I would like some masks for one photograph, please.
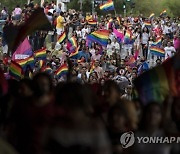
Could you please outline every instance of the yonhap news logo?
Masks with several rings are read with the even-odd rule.
[[[130,131],[131,132],[127,132],[121,135],[120,142],[121,143],[123,148],[127,148],[133,145],[135,141],[134,133]]]
[[[123,148],[127,148],[131,146],[135,143],[136,140],[138,144],[167,144],[176,143],[180,143],[180,137],[161,137],[157,136],[153,137],[146,136],[142,137],[135,137],[134,133],[132,131],[128,132],[127,132],[121,135],[120,140],[120,142]]]

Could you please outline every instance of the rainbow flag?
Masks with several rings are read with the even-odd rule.
[[[121,25],[121,22],[120,17],[117,17],[118,24]]]
[[[162,38],[160,37],[158,37],[155,42],[153,42],[152,46],[161,46],[162,44]]]
[[[150,13],[149,19],[152,20],[155,15],[153,12],[151,15]]]
[[[58,68],[55,73],[55,75],[59,78],[65,75],[67,75],[68,71],[68,67],[67,64],[64,64]]]
[[[95,31],[88,35],[87,36],[87,40],[92,40],[90,41],[96,42],[101,45],[103,46],[107,46],[108,41],[109,37],[109,31],[107,30],[97,30],[99,31]]]
[[[59,37],[57,42],[60,44],[65,40],[67,36],[66,37],[66,32],[64,31]]]
[[[26,67],[29,65],[33,70],[34,66],[34,57],[32,56],[25,59],[15,61],[17,62],[15,63],[17,63],[21,66],[23,70],[26,70]]]
[[[95,61],[92,61],[91,68],[90,69],[90,73],[92,73],[94,71],[95,67]]]
[[[135,67],[136,63],[135,57],[133,56],[132,55],[126,64],[127,65],[132,66],[130,67]]]
[[[160,14],[160,16],[162,16],[166,15],[167,11],[165,10],[163,10]]]
[[[10,65],[9,68],[9,75],[14,78],[18,80],[20,80],[22,77],[22,69],[20,65],[14,61],[12,60]]]
[[[72,45],[72,46],[77,47],[77,41],[75,37],[76,36],[74,36],[70,38],[69,41]]]
[[[91,25],[97,25],[97,21],[92,19],[90,19],[89,21],[88,19],[88,24]]]
[[[178,96],[180,93],[180,86],[178,78],[178,75],[180,71],[180,62],[179,64],[180,58],[180,51],[178,54],[171,58],[165,61],[165,62],[158,66],[148,71],[147,71],[137,78],[134,83],[140,98],[141,102],[145,105],[146,105],[151,102],[155,101],[156,102],[162,103],[167,97],[168,96]]]
[[[151,22],[149,21],[144,21],[144,23],[145,27],[150,28],[151,28]]]
[[[54,71],[48,66],[46,67],[41,71],[48,73],[49,74],[50,74]]]
[[[39,60],[39,69],[41,69],[43,67],[44,63],[44,61],[43,60]]]
[[[25,23],[18,25],[20,26],[15,26],[11,25],[11,24],[4,27],[4,36],[6,41],[8,45],[8,49],[14,52],[20,44],[27,36],[32,34],[33,33],[38,30],[48,31],[49,30],[53,30],[51,24],[47,18],[44,12],[44,9],[39,7],[40,8],[35,9],[30,16],[25,22]]]
[[[107,29],[111,29],[113,24],[113,19],[111,18],[107,23]]]
[[[100,5],[100,10],[108,11],[113,10],[114,10],[114,4],[112,0],[109,0],[108,2],[102,5]]]
[[[80,47],[76,48],[74,52],[73,52],[68,56],[73,59],[74,59],[78,58],[79,48]]]
[[[155,55],[163,57],[165,56],[165,52],[164,49],[154,46],[151,46],[150,48],[150,52],[154,54]]]
[[[46,49],[44,48],[39,50],[38,50],[34,52],[35,59],[36,58],[39,60],[45,60],[47,55],[46,54]]]
[[[124,43],[127,44],[131,44],[132,42],[132,32],[130,30],[126,30],[126,32],[124,38]]]

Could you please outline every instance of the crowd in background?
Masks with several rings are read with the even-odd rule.
[[[56,4],[52,1],[51,3],[45,2],[43,6],[45,14],[55,30],[51,31],[38,31],[28,37],[30,43],[33,51],[46,47],[47,56],[43,67],[51,67],[52,73],[43,72],[39,65],[40,61],[35,61],[35,67],[31,71],[33,75],[25,74],[25,78],[20,81],[17,81],[11,78],[8,73],[12,55],[12,51],[8,51],[6,42],[3,37],[3,32],[0,31],[1,46],[0,68],[3,72],[0,76],[0,153],[14,154],[18,153],[23,154],[68,154],[72,153],[101,154],[127,154],[137,153],[140,154],[180,154],[179,144],[136,144],[127,149],[122,148],[120,141],[120,137],[124,132],[133,131],[136,136],[180,136],[180,98],[168,97],[163,104],[156,102],[152,102],[145,106],[139,101],[133,83],[134,79],[152,67],[159,65],[180,50],[180,18],[176,17],[172,18],[167,15],[151,18],[151,28],[147,27],[144,23],[150,19],[140,14],[137,18],[132,14],[126,17],[118,15],[109,14],[105,16],[99,16],[95,13],[87,13],[70,9],[66,12],[61,12],[61,4]],[[1,11],[0,18],[6,24],[10,24],[19,25],[26,21],[31,14],[39,5],[30,0],[30,4],[26,4],[22,8],[18,4],[11,13],[5,6]],[[86,37],[93,31],[106,29],[110,31],[107,47],[102,46],[95,42],[88,43]],[[74,59],[69,58],[68,39],[60,44],[57,41],[59,37],[65,30],[68,38],[75,37],[78,45],[78,56]],[[155,55],[150,52],[150,48],[153,42],[160,37],[162,38],[161,48],[164,49],[165,55],[161,57]],[[132,32],[132,43],[127,43],[123,41],[119,41],[113,31],[114,28],[124,34],[129,30]],[[53,74],[62,64],[68,63],[71,70],[69,77],[65,76],[58,78]],[[90,20],[98,21],[96,25],[92,25],[87,22]],[[136,55],[135,61],[131,64],[130,59]],[[111,19],[111,27],[107,26]]]

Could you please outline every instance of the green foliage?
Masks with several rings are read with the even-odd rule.
[[[173,16],[179,16],[180,14],[180,0],[132,0],[129,2],[126,1],[126,6],[127,14],[128,14],[132,11],[131,8],[131,2],[135,2],[135,7],[133,10],[133,14],[135,15],[142,14],[146,16],[149,16],[151,13],[155,13],[156,16],[160,16],[159,15],[165,8],[167,11],[168,15]],[[22,8],[26,2],[27,4],[27,0],[0,0],[1,5],[0,7],[6,6],[10,12],[18,3]],[[85,12],[91,12],[92,10],[92,5],[91,0],[82,0],[83,2],[82,11]],[[114,0],[114,4],[116,9],[117,14],[123,14],[123,0]],[[70,0],[72,1],[68,4],[68,8],[71,9],[81,10],[80,9],[80,5],[79,1],[81,0]],[[99,7],[96,7],[95,10],[99,14],[104,15],[108,13],[100,10],[99,11]],[[34,0],[35,3],[40,3],[40,0]],[[114,14],[114,11],[107,12],[110,13]],[[44,0],[49,2],[52,0]]]

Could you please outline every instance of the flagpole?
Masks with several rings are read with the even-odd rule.
[[[116,17],[117,13],[115,7],[114,5],[114,12]],[[114,4],[114,3],[113,1],[113,6]]]

